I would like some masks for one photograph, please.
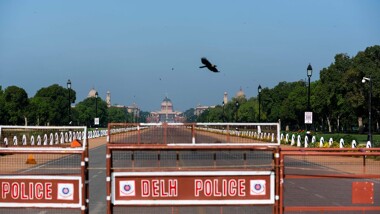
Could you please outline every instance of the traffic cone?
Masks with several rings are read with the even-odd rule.
[[[26,164],[37,164],[37,163],[35,159],[33,154],[29,154],[27,159]]]
[[[71,142],[71,146],[69,147],[73,148],[78,147],[82,147],[82,145],[80,141],[76,139],[75,139]]]

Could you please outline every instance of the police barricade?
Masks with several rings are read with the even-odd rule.
[[[110,124],[106,155],[107,181],[107,213],[249,213],[278,213],[278,190],[276,182],[278,154],[277,137],[275,143],[261,141],[249,136],[248,130],[257,129],[257,124],[239,124],[206,124],[179,124],[167,124]],[[271,131],[278,130],[276,123]],[[242,136],[242,131],[247,131],[247,136]]]
[[[280,207],[284,207],[280,212],[290,214],[297,213],[360,213],[369,214],[380,213],[380,148],[281,148],[280,155],[280,187]]]
[[[88,213],[88,172],[87,170],[88,162],[87,127],[51,127],[29,126],[0,126],[0,192],[1,196],[0,205],[0,213]]]

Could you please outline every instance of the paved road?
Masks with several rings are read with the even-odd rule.
[[[106,214],[106,166],[105,162],[106,152],[106,148],[105,144],[100,146],[92,149],[90,149],[89,160],[89,181],[90,207],[89,205],[90,210],[90,214]]]

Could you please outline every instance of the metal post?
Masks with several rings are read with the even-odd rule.
[[[95,114],[95,121],[96,121],[97,115],[97,107],[98,109],[97,105],[98,93],[97,91],[95,94],[95,100],[96,98],[95,102],[96,106],[95,104],[95,111],[96,109]],[[97,125],[95,122],[94,126],[95,125],[96,128],[97,126]]]
[[[225,121],[225,115],[224,108],[225,104],[223,100],[222,105],[223,111],[222,118],[223,124]]]
[[[258,88],[258,92],[259,106],[259,110],[258,121],[260,124],[261,120],[261,88],[262,90],[261,85],[259,85]]]
[[[237,100],[235,103],[236,109],[235,118],[235,122],[238,122],[238,115],[239,103]]]
[[[371,143],[372,145],[372,115],[371,117],[372,113],[372,82],[371,75],[369,78],[365,77],[363,77],[362,82],[365,83],[367,81],[369,81],[370,84],[369,99],[368,109],[369,113],[368,112],[369,116],[368,120],[369,125],[368,123],[369,130],[368,135],[368,139]]]
[[[371,116],[372,112],[372,103],[371,105],[372,101],[372,80],[370,75],[370,82],[369,80],[370,86],[369,101],[369,141],[371,142],[371,146],[373,142],[372,139],[372,120]]]
[[[307,111],[309,112],[311,111],[310,102],[310,93],[311,89],[309,88],[311,88],[310,83],[310,79],[312,75],[312,67],[310,63],[307,68],[308,84],[308,96]],[[306,125],[306,136],[308,140],[309,143],[311,140],[310,128],[310,124],[308,122]]]
[[[68,109],[69,107],[68,111],[69,113],[68,115],[69,121],[69,125],[71,125],[71,83],[70,78],[67,82],[67,86],[69,95],[69,99],[68,100],[69,104]]]

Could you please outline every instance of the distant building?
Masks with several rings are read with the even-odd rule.
[[[148,118],[147,117],[147,122],[157,123],[160,122],[167,122],[171,123],[176,122],[183,122],[185,121],[185,117],[184,119],[182,112],[180,112],[174,111],[172,101],[167,97],[165,97],[161,104],[161,108],[159,111],[151,112]]]
[[[118,108],[122,108],[126,109],[128,113],[132,114],[132,115],[134,119],[139,117],[140,115],[140,110],[137,104],[135,103],[129,106],[121,105],[112,105],[111,102],[111,95],[110,91],[107,91],[106,95],[106,99],[107,106],[108,108],[113,107]],[[97,91],[93,88],[89,91],[87,98],[93,97],[97,97],[96,96]]]
[[[89,92],[87,98],[96,97],[97,92],[93,87]]]
[[[203,112],[209,108],[209,106],[203,106],[199,104],[195,109],[194,111],[194,115],[198,116],[202,114]]]
[[[134,103],[130,106],[127,106],[127,109],[128,113],[132,114],[133,117],[136,118],[134,117],[139,117],[140,115],[140,110],[138,106],[137,107],[136,103]]]
[[[227,104],[228,100],[228,96],[227,92],[224,92],[223,103],[223,104]]]
[[[239,98],[240,97],[245,98],[245,94],[241,87],[240,88],[240,89],[236,94],[235,98]]]
[[[111,96],[110,91],[107,91],[106,101],[108,109],[110,106],[111,108]]]

